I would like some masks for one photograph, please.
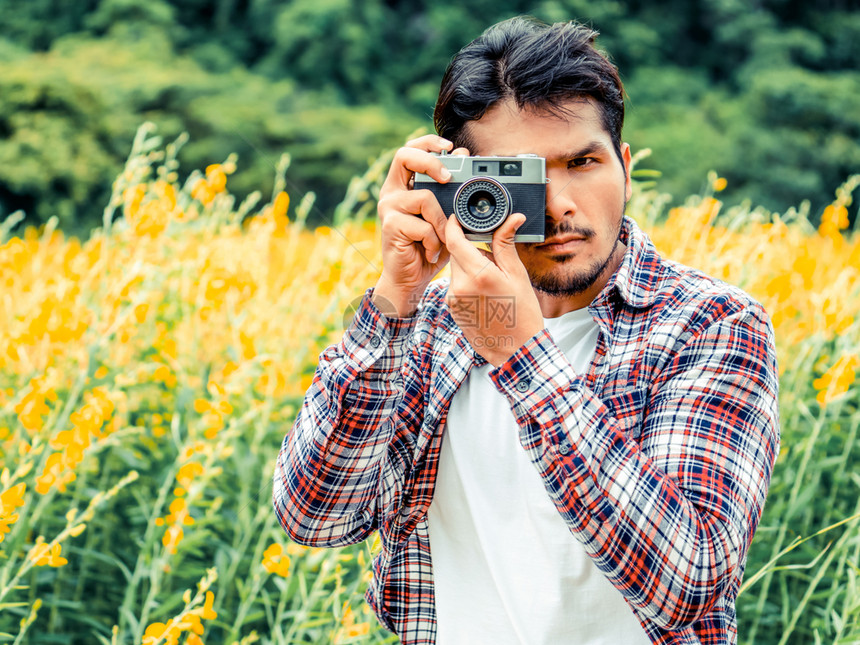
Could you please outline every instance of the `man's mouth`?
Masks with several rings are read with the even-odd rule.
[[[570,253],[574,252],[584,244],[586,243],[588,238],[584,236],[577,236],[565,235],[563,236],[551,237],[536,246],[544,251],[556,253]]]

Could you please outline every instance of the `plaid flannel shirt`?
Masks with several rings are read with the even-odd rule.
[[[735,603],[752,537],[761,515],[772,468],[779,449],[777,369],[771,323],[762,307],[740,290],[661,258],[646,235],[626,217],[621,236],[628,247],[621,265],[589,308],[601,331],[589,372],[577,375],[546,330],[541,331],[489,375],[507,399],[519,428],[519,440],[543,479],[549,498],[599,569],[622,594],[654,644],[736,643]],[[362,541],[378,529],[382,547],[373,564],[373,579],[366,596],[381,622],[409,645],[435,642],[434,584],[426,516],[432,498],[449,402],[473,366],[486,362],[468,344],[445,303],[446,279],[430,284],[414,317],[388,320],[371,302],[369,289],[342,342],[325,349],[292,431],[284,439],[274,475],[274,507],[283,527],[294,541],[315,546],[340,546]]]

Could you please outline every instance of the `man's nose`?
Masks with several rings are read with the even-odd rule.
[[[565,173],[557,172],[547,174],[550,181],[547,185],[546,200],[546,216],[551,219],[560,220],[568,216],[572,216],[576,211],[576,205],[569,177]]]

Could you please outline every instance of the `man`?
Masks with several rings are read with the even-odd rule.
[[[735,643],[735,600],[778,450],[777,373],[771,326],[762,307],[740,290],[660,258],[646,235],[623,212],[631,191],[629,146],[621,141],[623,92],[616,69],[592,47],[595,33],[577,23],[547,25],[521,17],[496,25],[457,54],[444,78],[435,114],[438,136],[424,136],[398,151],[380,195],[384,268],[340,342],[325,351],[292,432],[285,438],[274,477],[274,505],[284,529],[299,543],[337,547],[363,540],[378,529],[383,549],[375,560],[368,599],[383,624],[407,643]],[[546,240],[542,243],[513,243],[522,215],[511,215],[494,234],[490,253],[467,242],[456,217],[446,218],[432,192],[410,189],[414,173],[425,173],[442,183],[450,179],[436,153],[545,156],[547,169]],[[451,279],[430,282],[450,259]],[[501,316],[492,304],[509,303],[512,310]]]

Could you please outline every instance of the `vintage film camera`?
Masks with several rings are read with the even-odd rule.
[[[534,155],[520,155],[512,157],[457,156],[443,153],[437,155],[452,174],[452,178],[448,183],[440,184],[426,174],[416,173],[413,189],[428,189],[434,193],[444,213],[448,216],[455,214],[462,226],[467,239],[480,242],[491,242],[493,230],[499,227],[510,214],[520,212],[526,216],[526,221],[520,226],[515,235],[514,242],[544,242],[546,185],[545,159]]]

